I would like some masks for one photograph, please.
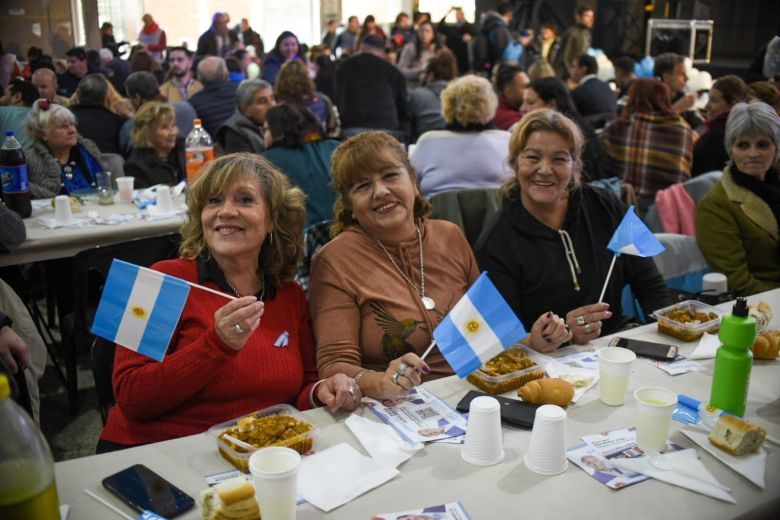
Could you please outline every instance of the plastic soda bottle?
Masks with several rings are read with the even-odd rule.
[[[724,316],[721,322],[719,336],[722,346],[717,350],[712,385],[710,401],[711,406],[741,417],[745,412],[751,370],[753,359],[751,348],[756,338],[757,330],[755,318],[749,316],[747,299],[738,297],[731,313]]]
[[[16,139],[13,131],[7,131],[5,140],[0,148],[0,177],[2,181],[2,199],[6,206],[17,213],[23,218],[31,216],[31,198],[26,159],[20,144]]]
[[[29,519],[54,520],[60,518],[52,455],[44,437],[29,415],[11,399],[9,381],[5,374],[0,374],[0,453],[0,517],[4,520],[25,520]]]
[[[187,136],[185,144],[187,175],[188,184],[194,182],[202,166],[214,159],[214,151],[213,140],[206,130],[202,128],[202,124],[200,119],[195,119],[193,122],[194,127]]]

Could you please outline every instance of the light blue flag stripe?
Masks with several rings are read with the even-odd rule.
[[[625,253],[645,257],[649,257],[654,256],[663,252],[665,248],[654,236],[651,231],[635,213],[633,204],[628,209],[615,232],[608,243],[607,248],[618,255]]]
[[[189,293],[189,285],[171,276],[165,276],[145,330],[138,348],[138,353],[159,360],[163,358]]]
[[[468,297],[479,311],[483,318],[493,331],[500,339],[504,348],[511,346],[524,338],[527,334],[522,324],[489,278],[486,272],[483,272],[467,292]]]
[[[469,343],[461,333],[448,314],[436,328],[434,331],[434,337],[439,348],[442,354],[458,376],[462,379],[466,377],[474,371],[481,367],[483,363],[476,354]]]
[[[113,341],[116,336],[131,292],[139,272],[138,266],[115,259],[111,265],[91,329],[91,333]]]

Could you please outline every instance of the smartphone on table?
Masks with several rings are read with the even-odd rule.
[[[470,403],[474,398],[482,396],[489,396],[494,398],[500,403],[500,414],[502,422],[525,429],[532,429],[534,421],[536,410],[540,405],[536,405],[528,403],[515,399],[504,397],[500,395],[491,395],[473,390],[467,393],[457,405],[456,409],[463,413],[468,413]]]
[[[102,482],[104,487],[140,513],[147,510],[166,518],[173,518],[193,508],[196,503],[193,498],[144,465],[137,464],[105,478]]]
[[[622,347],[632,351],[638,356],[665,361],[671,361],[676,358],[679,348],[675,345],[663,344],[627,338],[617,337],[610,341],[609,346],[614,347]]]

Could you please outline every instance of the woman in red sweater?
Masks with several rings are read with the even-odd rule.
[[[212,161],[188,192],[188,217],[182,228],[181,258],[155,263],[153,269],[239,297],[234,301],[199,289],[192,289],[163,362],[156,361],[127,349],[117,348],[113,375],[116,404],[111,410],[96,451],[103,452],[199,433],[212,425],[280,403],[290,403],[301,409],[326,405],[332,410],[357,408],[361,394],[353,380],[341,373],[318,381],[308,305],[303,291],[292,281],[300,256],[305,215],[303,194],[266,160],[251,154],[232,154]]]

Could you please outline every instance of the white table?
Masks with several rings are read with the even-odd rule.
[[[96,211],[100,217],[107,217],[113,214],[133,214],[137,218],[130,221],[114,225],[103,225],[49,229],[43,226],[37,216],[54,217],[53,209],[44,213],[38,213],[24,221],[28,238],[14,251],[0,255],[0,267],[54,259],[72,257],[78,252],[94,246],[112,244],[132,239],[157,235],[177,231],[184,221],[183,215],[157,220],[138,220],[137,217],[146,212],[138,209],[135,205],[117,203],[103,207],[93,201],[82,206],[82,212],[73,216],[78,217],[85,215],[89,211]]]
[[[307,503],[299,507],[298,518],[369,519],[371,515],[461,500],[474,519],[524,518],[537,519],[587,518],[702,519],[734,518],[756,509],[780,510],[780,455],[776,446],[769,454],[766,476],[768,489],[762,491],[702,450],[700,456],[705,466],[725,485],[732,488],[737,504],[733,505],[652,480],[617,491],[611,490],[572,464],[562,475],[546,477],[533,473],[524,466],[522,460],[531,432],[504,427],[505,460],[495,466],[481,467],[468,464],[460,456],[460,445],[431,444],[400,467],[401,475],[326,515]],[[56,463],[56,475],[60,504],[71,504],[71,519],[111,518],[114,514],[82,492],[86,487],[119,507],[127,507],[100,486],[102,478],[136,463],[145,464],[196,498],[206,486],[204,475],[231,469],[230,465],[218,456],[214,441],[202,434],[117,452]],[[636,408],[631,394],[623,407],[609,407],[598,401],[598,387],[594,387],[568,410],[567,447],[577,444],[584,435],[633,425]],[[746,416],[759,422],[775,437],[780,437],[780,361],[754,363]],[[708,370],[671,377],[645,360],[638,359],[633,366],[629,395],[639,386],[651,384],[704,399],[709,397],[713,361],[703,361]],[[362,452],[360,445],[343,424],[346,414],[333,415],[319,408],[305,413],[322,429],[314,448],[325,448],[340,442],[347,442]],[[425,385],[452,406],[473,386],[451,376]],[[653,324],[620,335],[668,343],[674,339],[658,333]],[[772,323],[773,328],[780,328],[780,289],[748,299],[769,301],[778,315]],[[695,446],[678,431],[682,424],[673,421],[671,439],[685,447]],[[690,354],[696,343],[679,343],[682,355]],[[201,518],[197,508],[181,518]],[[610,338],[600,338],[592,347],[605,345]],[[364,409],[357,413],[373,418],[371,413]]]

